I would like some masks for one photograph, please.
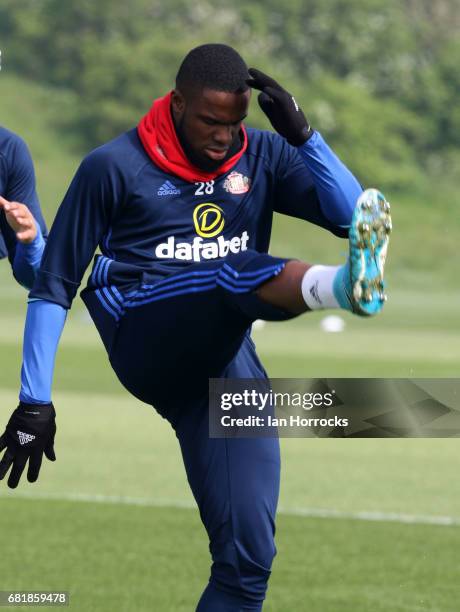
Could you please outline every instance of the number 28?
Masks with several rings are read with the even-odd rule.
[[[199,185],[198,186],[195,192],[195,195],[205,195],[203,194],[209,195],[214,193],[214,180],[210,180],[212,181],[204,182],[195,182],[195,185]]]

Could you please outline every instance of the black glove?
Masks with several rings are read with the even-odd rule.
[[[0,463],[0,481],[4,478],[11,465],[13,465],[8,481],[8,487],[16,488],[29,458],[29,463],[27,475],[28,482],[35,482],[38,478],[44,452],[49,461],[55,461],[54,444],[54,439],[56,431],[55,418],[56,414],[52,403],[44,405],[29,404],[21,402],[11,416],[4,433],[0,438],[0,452],[7,449]]]
[[[251,87],[261,91],[258,97],[258,101],[260,106],[269,119],[274,129],[292,145],[297,147],[302,145],[312,136],[313,132],[305,116],[292,95],[285,90],[273,79],[262,72],[254,68],[250,68],[249,73],[252,78],[247,80],[247,84]]]

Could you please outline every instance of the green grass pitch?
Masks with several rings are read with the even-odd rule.
[[[173,612],[193,610],[209,572],[207,542],[187,485],[176,440],[167,423],[149,407],[130,398],[112,374],[96,332],[77,302],[69,317],[58,357],[55,400],[58,412],[57,463],[44,463],[38,484],[21,483],[15,493],[0,484],[1,589],[61,589],[71,591],[71,609],[83,612],[108,610]],[[337,440],[291,439],[282,441],[283,474],[277,537],[278,550],[265,609],[269,611],[359,612],[378,611],[453,611],[458,609],[456,564],[460,527],[426,524],[433,517],[460,517],[460,500],[454,486],[460,452],[457,440]],[[334,375],[368,375],[421,376],[434,370],[439,375],[454,375],[460,336],[452,333],[455,306],[446,302],[442,317],[418,312],[406,328],[399,321],[404,315],[407,297],[398,293],[380,322],[356,321],[350,316],[343,334],[321,333],[317,314],[289,324],[270,324],[253,335],[269,371],[280,376],[321,376],[334,370]],[[1,266],[2,298],[0,357],[0,401],[2,418],[5,423],[16,400],[24,305],[21,290],[9,282],[7,266]],[[422,525],[384,520],[392,514],[421,517]],[[349,518],[362,511],[374,513],[382,520],[366,521]],[[337,518],[308,516],[326,510],[340,513]],[[381,356],[377,359],[372,347],[379,342]]]
[[[72,611],[192,611],[208,576],[207,541],[185,481],[177,443],[167,424],[147,407],[122,394],[93,394],[59,391],[55,399],[59,414],[56,464],[44,463],[38,484],[22,483],[14,493],[2,486],[0,496],[0,532],[3,536],[0,562],[1,588],[16,590],[69,590]],[[460,527],[405,523],[383,520],[391,514],[418,516],[423,522],[437,516],[460,517],[460,501],[455,489],[458,455],[458,440],[291,440],[282,440],[283,475],[277,536],[278,551],[265,609],[269,611],[360,612],[379,611],[454,611],[458,609],[457,553],[460,542]],[[348,518],[363,510],[381,514],[375,522]],[[343,513],[336,517],[301,516],[303,512],[317,513],[327,509]],[[0,396],[2,407],[14,404],[14,391],[3,391]]]

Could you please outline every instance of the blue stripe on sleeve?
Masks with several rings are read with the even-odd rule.
[[[331,149],[324,140],[319,132],[315,131],[312,137],[303,145],[297,149],[312,176],[318,196],[322,212],[330,222],[342,227],[349,227],[356,202],[363,190],[360,184],[351,172]]]
[[[13,265],[13,272],[15,277],[20,284],[29,289],[33,286],[36,274],[39,268],[45,246],[45,241],[39,224],[37,222],[37,236],[31,243],[25,244],[18,242],[16,249]]]
[[[60,305],[43,300],[29,301],[25,327],[23,351],[23,364],[21,372],[21,383],[20,400],[29,403],[42,404],[51,402],[51,390],[55,359],[58,343],[66,320],[67,310]]]

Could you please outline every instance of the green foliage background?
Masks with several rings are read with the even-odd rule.
[[[70,90],[79,102],[63,108],[57,119],[62,129],[75,135],[79,149],[85,151],[134,124],[150,105],[151,100],[172,87],[178,64],[189,49],[204,42],[225,42],[236,47],[249,63],[269,72],[297,96],[310,120],[346,160],[363,184],[378,184],[383,190],[412,191],[416,185],[422,192],[441,181],[453,185],[459,178],[460,154],[458,150],[460,115],[457,99],[460,83],[459,0],[298,0],[251,2],[237,0],[233,2],[197,0],[192,3],[181,0],[131,0],[128,4],[111,0],[67,0],[3,0],[0,9],[0,43],[5,67],[33,80]],[[267,127],[266,120],[255,104],[250,120],[253,125]]]

